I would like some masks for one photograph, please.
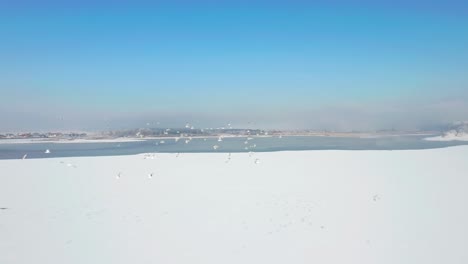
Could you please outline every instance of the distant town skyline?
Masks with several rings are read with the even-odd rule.
[[[55,1],[7,1],[0,2],[0,132],[25,131],[78,130],[82,131],[144,127],[149,122],[168,127],[182,127],[187,121],[198,127],[220,127],[229,123],[238,128],[252,127],[263,129],[329,129],[334,130],[429,129],[455,121],[468,119],[468,5],[465,1],[344,1],[318,1],[310,4],[300,1],[187,1],[81,1],[77,3],[59,3]]]

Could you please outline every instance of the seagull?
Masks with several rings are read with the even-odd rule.
[[[163,144],[166,142],[163,140],[162,140],[158,143]]]
[[[214,145],[213,148],[215,150],[216,150],[220,147],[218,145]]]
[[[258,159],[255,159],[254,163],[257,164],[261,163],[259,162],[261,161],[257,158]]]
[[[224,162],[227,163],[231,160],[231,153],[229,153],[228,156],[227,160]]]
[[[150,180],[153,176],[153,173],[152,171],[149,175],[148,173],[148,177]]]
[[[145,153],[147,154],[144,154],[144,159],[155,159],[155,154],[153,153],[154,154],[149,153]]]
[[[25,160],[28,154],[25,154],[22,158],[22,160]]]
[[[119,172],[116,177],[116,179],[120,179],[122,174],[123,173]]]
[[[50,150],[48,149],[46,149],[44,153],[46,154],[50,154]]]
[[[380,198],[378,194],[377,194],[373,196],[373,201],[375,201],[375,202],[379,200]]]

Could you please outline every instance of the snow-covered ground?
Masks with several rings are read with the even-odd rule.
[[[219,153],[187,154],[144,154],[130,156],[59,158],[25,160],[0,160],[0,263],[10,264],[137,263],[191,264],[228,263],[322,263],[395,264],[468,263],[468,146],[441,149],[392,151],[315,151],[258,153],[251,156],[247,153],[227,154]]]
[[[439,136],[425,138],[426,140],[433,141],[468,141],[468,121],[457,121],[450,125],[446,132]]]
[[[468,141],[468,133],[459,133],[451,132],[453,133],[448,132],[443,135],[439,136],[425,138],[425,140],[432,141]]]

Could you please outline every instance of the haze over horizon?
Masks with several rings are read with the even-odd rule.
[[[195,3],[188,1],[81,1],[77,3],[54,1],[7,1],[0,2],[0,132],[43,130],[94,130],[144,127],[146,123],[159,123],[164,127],[181,127],[188,121],[196,127],[220,127],[230,123],[236,128],[250,127],[268,129],[327,129],[339,131],[393,129],[432,129],[457,120],[468,120],[468,2],[452,0],[407,3],[403,1],[321,1],[310,3],[299,1],[202,1]]]

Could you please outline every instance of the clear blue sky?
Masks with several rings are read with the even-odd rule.
[[[252,121],[263,127],[352,129],[413,128],[436,125],[467,117],[468,81],[468,2],[458,1],[389,1],[376,4],[371,1],[318,1],[313,4],[297,1],[258,1],[253,4],[246,1],[203,1],[196,4],[192,1],[158,2],[154,5],[144,1],[83,1],[73,4],[56,1],[1,1],[0,6],[0,130],[63,128],[102,128],[102,122],[108,122],[112,126],[135,126],[162,120],[171,126],[185,124],[185,120],[204,126],[221,126],[229,121],[240,126]]]

